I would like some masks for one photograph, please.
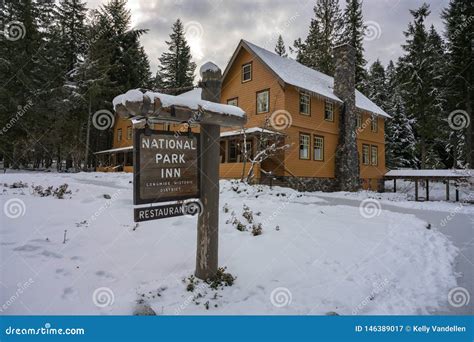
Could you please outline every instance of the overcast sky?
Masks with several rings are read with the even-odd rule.
[[[240,39],[245,39],[268,49],[273,50],[278,34],[281,33],[288,48],[298,36],[303,39],[307,36],[310,20],[314,15],[312,9],[317,0],[127,0],[132,16],[133,27],[150,29],[148,33],[140,39],[150,59],[152,71],[156,71],[159,57],[166,48],[165,40],[169,38],[172,24],[179,17],[185,25],[187,38],[192,50],[193,57],[198,67],[210,59],[224,69]],[[402,51],[400,46],[404,41],[403,33],[412,17],[408,10],[418,8],[424,1],[418,0],[363,0],[363,10],[364,20],[369,28],[367,38],[364,43],[366,59],[371,63],[379,58],[385,66],[390,59],[396,60]],[[424,2],[430,3],[431,14],[426,24],[434,24],[439,33],[444,32],[440,14],[443,8],[447,6],[449,0],[433,0]],[[95,8],[108,0],[87,0],[89,8]],[[340,0],[341,9],[345,6],[345,0]]]

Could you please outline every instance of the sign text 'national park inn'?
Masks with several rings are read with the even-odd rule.
[[[199,197],[199,134],[194,133],[181,135],[166,131],[159,131],[148,129],[137,129],[135,133],[134,154],[134,204],[141,204],[180,200]]]

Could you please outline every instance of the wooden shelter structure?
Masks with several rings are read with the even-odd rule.
[[[421,170],[405,169],[399,170],[392,170],[386,173],[384,177],[387,180],[393,180],[393,192],[396,192],[397,188],[397,180],[403,180],[414,181],[415,185],[415,200],[419,202],[419,182],[425,182],[426,187],[425,192],[426,190],[425,200],[429,202],[429,181],[441,181],[446,183],[446,200],[450,201],[450,182],[453,182],[455,187],[455,200],[459,202],[459,183],[469,181],[469,178],[474,177],[474,170],[455,169],[451,170],[439,169],[425,169]]]

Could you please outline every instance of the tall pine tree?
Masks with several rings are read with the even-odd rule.
[[[288,56],[286,50],[284,42],[282,37],[281,34],[278,37],[277,42],[275,48],[275,53],[279,55],[279,56],[286,57]]]
[[[363,43],[365,28],[362,13],[362,0],[346,0],[346,7],[344,13],[344,41],[345,41],[355,48],[355,54],[356,74],[355,72],[356,87],[363,92],[365,91],[364,87],[366,83],[367,73],[365,69],[367,62],[364,57],[364,50]]]
[[[451,0],[447,8],[443,11],[442,15],[445,25],[445,31],[447,43],[447,63],[446,74],[448,82],[446,83],[447,101],[445,113],[445,119],[453,110],[465,110],[471,121],[470,125],[459,131],[454,131],[450,130],[450,146],[452,146],[453,166],[458,167],[468,167],[473,168],[474,164],[474,153],[473,149],[474,141],[473,103],[474,99],[474,53],[474,47],[472,43],[474,40],[474,4],[472,1],[460,0]]]
[[[439,94],[435,81],[439,76],[442,71],[437,69],[435,64],[429,62],[435,60],[437,55],[436,49],[433,44],[433,39],[425,26],[426,17],[430,14],[429,7],[425,2],[419,9],[410,11],[413,17],[413,21],[409,24],[408,29],[404,33],[406,37],[406,42],[403,46],[404,54],[399,60],[400,74],[402,85],[402,95],[407,113],[413,116],[415,123],[415,135],[417,139],[417,154],[419,158],[421,168],[439,167],[439,157],[436,152],[436,140],[438,136],[439,122],[439,115],[443,101]]]
[[[415,138],[413,128],[414,120],[408,117],[400,91],[397,69],[392,61],[390,61],[385,71],[386,85],[386,90],[387,98],[382,108],[392,116],[392,119],[386,120],[385,128],[386,146],[386,166],[391,169],[404,168],[415,168],[417,165],[417,160],[415,152]]]
[[[298,38],[294,43],[294,50],[297,54],[297,61],[307,66],[329,75],[333,76],[335,67],[334,60],[333,49],[337,44],[341,42],[341,38],[343,30],[344,22],[342,13],[339,7],[338,0],[318,0],[314,8],[314,17],[311,21],[309,32],[305,42]]]
[[[172,28],[172,32],[170,35],[170,40],[165,42],[168,46],[168,51],[163,53],[159,59],[160,63],[159,70],[159,79],[163,87],[168,89],[173,88],[179,88],[193,86],[194,76],[196,65],[192,60],[190,48],[185,37],[183,25],[180,19],[177,19]]]

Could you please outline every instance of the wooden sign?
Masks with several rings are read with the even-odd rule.
[[[134,208],[134,221],[139,222],[152,220],[173,217],[180,216],[184,215],[183,209],[183,205],[180,203],[174,203],[166,205],[158,206],[146,207],[138,208]]]
[[[189,135],[185,133],[181,134],[167,131],[159,131],[145,128],[135,130],[134,141],[134,204],[143,204],[196,198],[200,197],[199,157],[199,134],[195,133]]]
[[[179,203],[168,204],[157,206],[134,208],[134,222],[139,222],[173,217],[186,215],[191,216],[200,215],[202,211],[202,205],[199,200]]]

